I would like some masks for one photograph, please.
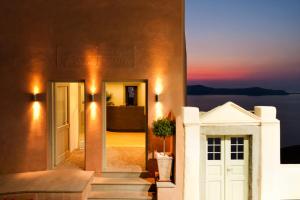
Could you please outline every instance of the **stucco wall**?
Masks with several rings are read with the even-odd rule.
[[[282,164],[280,167],[280,173],[279,177],[280,181],[280,199],[283,200],[293,200],[300,199],[300,190],[299,192],[300,184],[300,165],[298,164],[292,164],[286,165],[288,164]]]
[[[85,80],[87,93],[94,91],[98,94],[102,94],[103,80],[117,81],[124,80],[148,80],[149,126],[155,117],[155,104],[154,97],[157,80],[161,80],[162,89],[161,98],[162,107],[164,114],[171,111],[177,116],[184,103],[186,68],[185,70],[183,22],[183,0],[100,0],[70,0],[60,1],[56,0],[48,1],[31,0],[25,1],[10,0],[0,2],[0,90],[2,92],[0,100],[1,120],[0,133],[0,173],[44,170],[47,166],[48,133],[47,110],[49,103],[46,99],[48,93],[47,86],[50,80],[61,81],[68,81]],[[87,103],[86,108],[86,168],[90,170],[101,171],[102,167],[101,151],[102,147],[102,95],[98,95],[95,104]],[[34,117],[33,103],[30,99],[30,94],[35,90],[44,97],[39,103],[39,112],[38,117]],[[159,140],[149,134],[149,150],[161,149]]]

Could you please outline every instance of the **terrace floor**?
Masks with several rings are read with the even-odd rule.
[[[85,171],[77,169],[59,169],[53,170],[32,172],[18,173],[12,174],[0,175],[0,199],[10,198],[17,199],[31,199],[35,200],[46,199],[81,199],[87,192],[87,187],[93,178],[94,172],[89,171]]]

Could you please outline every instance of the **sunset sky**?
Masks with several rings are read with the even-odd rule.
[[[202,84],[215,87],[238,87],[259,86],[268,88],[283,89],[289,91],[300,92],[300,0],[253,0],[249,1],[241,0],[186,0],[186,32],[188,64],[188,84]]]

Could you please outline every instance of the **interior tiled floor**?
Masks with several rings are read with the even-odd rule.
[[[134,172],[145,171],[145,132],[106,132],[106,171],[118,171],[120,172],[124,171],[129,172]]]
[[[73,151],[68,158],[56,167],[56,169],[85,169],[84,154],[84,149],[77,149]]]

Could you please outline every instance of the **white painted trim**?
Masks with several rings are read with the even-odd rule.
[[[200,134],[199,113],[199,109],[192,107],[183,107],[182,110],[185,134],[185,143],[184,159],[185,163],[184,168],[184,200],[199,200],[200,196],[199,185],[200,187]]]
[[[219,112],[222,112],[223,109],[230,107],[233,107],[230,109],[235,110],[237,110],[245,116],[248,116],[248,121],[252,123],[259,122],[260,120],[260,118],[256,115],[248,111],[243,108],[232,102],[228,102],[215,108],[205,113],[202,113],[200,119],[200,121],[205,121],[206,119],[207,118],[212,115]],[[232,123],[248,123],[246,122],[242,122],[237,121]],[[229,115],[228,117],[230,117]],[[217,121],[216,123],[218,123]]]
[[[259,122],[257,122],[251,123],[252,122],[246,123],[247,122],[243,123],[201,123],[200,121],[200,125],[203,126],[258,126],[262,124]]]

